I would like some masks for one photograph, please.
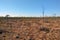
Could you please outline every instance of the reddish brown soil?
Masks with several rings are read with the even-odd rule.
[[[17,18],[12,17],[14,18],[11,17],[7,18],[8,17],[4,18],[6,17],[0,17],[0,40],[60,40],[60,18],[56,17],[58,18],[49,18],[51,17],[47,18],[42,19],[44,18],[21,18],[15,17]]]

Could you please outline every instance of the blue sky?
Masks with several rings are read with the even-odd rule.
[[[42,7],[44,7],[44,12],[45,10],[44,14],[45,12],[45,16],[53,16],[55,14],[58,16],[60,16],[60,0],[0,0],[0,16],[4,16],[8,14],[8,15],[13,16],[42,16]]]

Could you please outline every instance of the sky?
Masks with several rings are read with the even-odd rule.
[[[0,0],[0,16],[4,16],[8,15],[13,16],[20,16],[18,17],[23,16],[27,16],[32,17],[30,16],[34,17],[32,16],[37,17],[43,16],[42,11],[43,13],[43,8],[44,10],[44,16],[54,16],[55,13],[57,15],[55,16],[60,16],[60,0]]]

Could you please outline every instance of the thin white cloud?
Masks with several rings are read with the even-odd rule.
[[[29,16],[25,13],[21,13],[23,12],[19,13],[15,12],[16,13],[12,12],[0,12],[0,16],[4,16],[9,15],[12,17],[19,17],[24,16],[22,17]]]

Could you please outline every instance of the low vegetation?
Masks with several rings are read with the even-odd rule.
[[[60,17],[44,17],[44,19],[42,17],[0,17],[0,40],[60,40]],[[1,30],[1,29],[3,29]],[[2,31],[2,30],[4,30]],[[20,34],[18,35],[18,34]]]

